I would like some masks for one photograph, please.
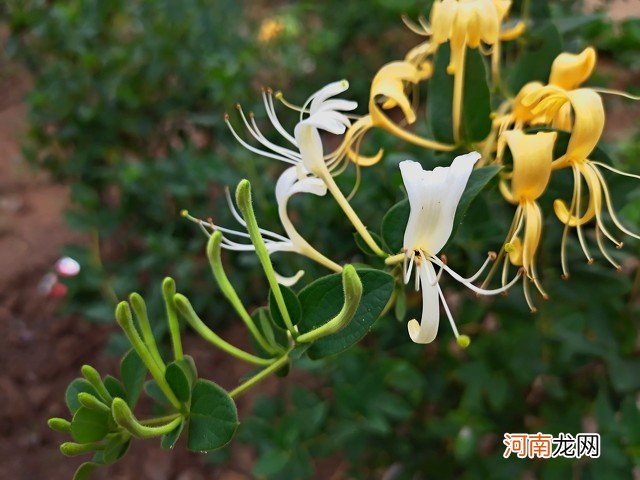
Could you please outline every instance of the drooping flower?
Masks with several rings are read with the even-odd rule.
[[[583,231],[583,226],[595,218],[595,229],[597,245],[603,256],[616,268],[621,268],[607,251],[603,242],[604,236],[618,248],[622,248],[622,243],[610,233],[602,218],[602,211],[605,203],[612,221],[620,231],[636,238],[640,237],[626,228],[618,218],[613,207],[608,186],[600,169],[603,168],[619,174],[639,178],[637,175],[627,174],[601,162],[593,161],[590,158],[600,139],[605,126],[605,112],[600,92],[623,94],[620,92],[608,91],[580,86],[593,72],[596,60],[596,51],[589,47],[579,54],[562,53],[553,62],[548,86],[534,89],[522,99],[523,106],[529,110],[533,118],[532,123],[547,125],[560,130],[569,131],[570,135],[566,152],[552,163],[552,171],[571,167],[575,183],[569,207],[561,198],[554,201],[554,210],[559,220],[565,224],[561,245],[561,260],[564,278],[568,277],[569,272],[566,255],[566,245],[569,228],[576,228],[581,247],[589,263],[593,262]],[[588,191],[588,200],[584,211],[582,203],[583,179]]]
[[[297,193],[307,193],[319,196],[326,195],[327,189],[323,181],[310,175],[299,180],[297,167],[290,167],[283,172],[277,182],[275,190],[276,199],[280,221],[286,233],[286,236],[264,229],[259,229],[270,255],[276,252],[293,252],[307,257],[336,272],[340,272],[343,268],[319,252],[308,243],[298,232],[289,217],[287,208],[289,199]],[[214,223],[212,219],[203,220],[192,217],[185,210],[182,215],[197,223],[209,237],[215,231],[219,231],[223,234],[221,246],[225,249],[233,251],[255,251],[255,246],[249,241],[250,236],[246,229],[246,223],[235,207],[227,189],[226,197],[232,215],[244,230],[236,230],[220,226]],[[288,277],[277,274],[278,282],[283,285],[290,286],[296,283],[303,275],[304,271],[298,271],[294,276]]]
[[[440,45],[449,43],[451,50],[447,72],[454,77],[453,106],[453,131],[455,140],[459,140],[461,122],[464,75],[467,48],[478,48],[483,52],[482,44],[487,45],[491,48],[492,62],[492,72],[494,84],[500,85],[501,42],[515,39],[525,30],[525,23],[519,22],[510,29],[501,30],[511,7],[511,0],[436,0],[431,10],[429,24],[423,18],[419,19],[419,25],[405,19],[406,23],[412,31],[428,38],[427,42],[416,47],[407,58],[418,66],[424,63],[426,57],[436,53]]]
[[[437,257],[452,233],[454,217],[460,199],[464,191],[473,167],[480,157],[479,153],[473,152],[455,158],[450,167],[438,167],[431,171],[424,170],[418,162],[408,160],[400,163],[400,169],[409,200],[410,212],[404,236],[404,282],[408,284],[415,264],[415,287],[422,290],[423,301],[421,321],[410,320],[408,324],[409,335],[415,343],[430,343],[435,339],[439,325],[440,301],[442,304],[458,343],[463,347],[468,345],[469,337],[459,334],[439,283],[442,273],[446,271],[453,278],[478,294],[493,295],[505,291],[518,280],[518,276],[509,284],[495,290],[485,290],[472,284],[494,257],[491,253],[485,263],[476,274],[469,278],[464,278],[454,271],[441,259]]]
[[[384,153],[381,148],[374,156],[364,156],[359,153],[359,144],[365,133],[374,127],[381,128],[401,139],[418,146],[439,151],[450,151],[456,147],[422,137],[402,127],[396,122],[390,118],[387,112],[394,108],[399,108],[403,115],[404,122],[409,126],[416,122],[417,94],[414,90],[419,82],[425,77],[425,72],[431,73],[431,65],[424,62],[420,68],[408,61],[397,61],[385,65],[375,75],[371,85],[369,103],[369,114],[356,121],[346,133],[344,144],[350,159],[359,166],[370,166],[380,161]],[[408,91],[414,91],[412,100],[409,98]]]
[[[319,173],[339,171],[346,154],[343,146],[338,147],[335,151],[325,156],[318,129],[337,135],[343,134],[351,123],[345,112],[353,110],[357,107],[357,102],[333,98],[347,90],[349,85],[345,79],[327,85],[310,96],[300,109],[299,121],[292,136],[282,125],[276,113],[273,98],[273,92],[269,89],[263,91],[262,96],[268,118],[278,132],[293,148],[283,147],[268,140],[258,127],[252,112],[247,117],[241,107],[237,106],[241,118],[248,132],[263,148],[255,147],[244,140],[232,126],[228,115],[225,116],[225,121],[238,142],[252,152],[265,157],[274,159],[299,167],[300,177],[304,176],[305,171],[320,177]]]
[[[499,255],[498,261],[504,256],[502,271],[502,286],[507,284],[509,264],[524,268],[523,287],[525,298],[531,310],[536,311],[529,290],[529,280],[533,283],[544,298],[548,298],[540,283],[536,266],[536,257],[542,234],[542,214],[537,199],[544,193],[550,180],[553,157],[553,149],[557,136],[557,132],[539,132],[535,134],[526,134],[519,130],[510,130],[503,134],[500,140],[508,145],[513,161],[512,172],[504,177],[500,184],[500,190],[506,200],[517,206],[511,226]],[[485,285],[490,281],[493,270],[485,281]]]

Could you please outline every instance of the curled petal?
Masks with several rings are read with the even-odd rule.
[[[563,53],[557,56],[552,65],[549,79],[549,83],[567,90],[572,90],[580,86],[586,80],[590,77],[595,66],[597,54],[594,48],[588,47],[579,54]]]
[[[414,319],[408,321],[408,332],[413,342],[423,344],[431,343],[437,335],[439,324],[439,304],[438,283],[431,284],[428,280],[428,276],[436,277],[435,271],[431,262],[423,261],[420,266],[420,279],[422,294],[422,314],[420,322]]]

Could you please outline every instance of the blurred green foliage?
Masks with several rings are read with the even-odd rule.
[[[297,102],[319,86],[342,77],[351,80],[350,96],[365,104],[372,75],[383,63],[401,57],[418,39],[401,26],[400,14],[426,13],[431,2],[375,0],[277,3],[206,0],[162,1],[16,0],[4,5],[12,26],[7,51],[28,64],[36,83],[29,97],[31,136],[26,148],[30,158],[73,187],[69,224],[101,240],[69,250],[83,265],[83,274],[73,281],[70,307],[91,319],[111,321],[113,308],[102,297],[122,297],[134,288],[145,293],[153,311],[162,301],[152,282],[170,273],[207,318],[223,319],[222,302],[211,300],[211,286],[202,255],[204,241],[195,227],[177,217],[183,207],[205,218],[214,213],[219,224],[233,224],[224,204],[222,186],[248,176],[254,185],[258,216],[267,228],[275,225],[275,207],[270,203],[277,166],[238,150],[221,118],[239,100],[250,110],[262,84],[284,89],[288,98]],[[521,478],[527,471],[541,479],[588,478],[629,478],[640,469],[640,415],[637,404],[640,382],[638,319],[640,315],[637,242],[631,242],[621,254],[626,273],[618,275],[601,263],[586,267],[575,238],[570,242],[572,281],[561,282],[558,267],[560,230],[549,201],[541,204],[548,219],[541,263],[551,299],[532,317],[516,289],[506,298],[482,302],[465,292],[452,294],[459,325],[474,338],[470,348],[461,353],[446,331],[429,347],[410,344],[404,322],[417,314],[418,297],[407,295],[408,314],[396,321],[391,314],[377,322],[373,333],[358,347],[324,362],[300,362],[316,380],[313,388],[290,387],[282,395],[256,401],[253,416],[241,425],[240,439],[256,446],[259,457],[253,471],[256,477],[281,479],[313,477],[317,458],[332,456],[355,478],[457,478]],[[573,51],[591,41],[605,55],[631,69],[640,68],[640,30],[637,18],[615,26],[603,15],[578,15],[579,2],[532,2],[534,20],[550,18]],[[402,199],[397,163],[409,157],[419,159],[425,167],[446,163],[450,158],[404,145],[376,131],[365,142],[388,151],[382,165],[363,172],[363,184],[352,203],[367,224],[379,232],[380,212]],[[602,434],[602,457],[596,461],[502,459],[504,432],[576,433],[595,429]],[[497,249],[513,210],[491,190],[472,205],[467,218],[483,218],[482,223],[464,222],[447,253],[452,263],[473,271],[481,262],[486,249]],[[364,260],[336,206],[325,201],[317,224],[301,223],[301,234],[313,232],[314,243],[346,261]],[[228,258],[236,267],[230,278],[245,296],[256,301],[265,290],[251,274],[258,261],[248,254]],[[640,195],[632,179],[616,178],[609,183],[628,223],[640,225]],[[640,136],[610,148],[617,163],[628,171],[640,172]],[[283,31],[269,43],[257,40],[263,21],[270,17],[282,21]],[[314,215],[323,199],[294,199],[291,207],[302,217]],[[510,57],[545,40],[532,33],[506,51]],[[566,197],[568,179],[551,184],[549,198]],[[290,273],[303,265],[311,281],[316,268],[295,258],[282,273]],[[346,191],[355,181],[353,171],[339,177]]]

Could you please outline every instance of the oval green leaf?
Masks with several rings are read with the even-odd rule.
[[[93,474],[100,466],[100,465],[94,462],[85,462],[79,466],[74,475],[72,480],[88,480]]]
[[[295,325],[300,321],[302,310],[297,296],[295,292],[286,286],[280,286],[280,287],[286,307],[289,313],[292,324]],[[287,329],[286,325],[279,309],[275,298],[272,291],[269,295],[269,309],[275,325],[284,330]]]
[[[80,407],[75,413],[71,422],[71,434],[75,441],[79,443],[88,443],[98,441],[104,438],[109,431],[109,421],[110,415],[103,411],[91,410],[85,407]]]
[[[167,365],[165,372],[165,378],[171,389],[179,400],[186,403],[190,397],[192,384],[195,380],[192,375],[188,366],[182,361],[176,361]]]
[[[239,424],[236,405],[226,391],[211,381],[199,379],[194,386],[189,419],[189,429],[187,445],[189,450],[197,452],[204,452],[218,449],[230,442]]]
[[[126,398],[130,407],[133,408],[136,404],[143,386],[146,375],[147,369],[146,367],[134,349],[131,349],[123,358],[120,365],[120,370],[123,383],[127,394]]]
[[[67,388],[65,395],[66,403],[71,413],[74,414],[82,407],[78,399],[78,394],[82,392],[89,393],[99,398],[99,395],[90,383],[85,378],[77,378],[71,382]]]

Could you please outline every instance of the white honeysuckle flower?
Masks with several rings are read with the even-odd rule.
[[[237,105],[238,111],[247,130],[264,148],[255,147],[242,139],[232,126],[226,114],[225,121],[238,142],[252,152],[265,157],[275,159],[289,164],[303,167],[306,171],[318,176],[326,170],[333,173],[346,157],[346,149],[341,145],[332,153],[325,156],[319,130],[323,130],[331,134],[342,135],[351,124],[348,115],[342,112],[355,110],[358,102],[332,98],[346,91],[350,85],[345,79],[327,85],[310,96],[301,108],[285,103],[290,107],[300,111],[300,117],[292,135],[282,125],[275,111],[272,90],[263,90],[262,96],[268,118],[280,135],[295,148],[287,148],[276,144],[267,139],[257,126],[254,114],[245,115],[241,107]],[[305,174],[300,169],[301,179]]]
[[[286,233],[286,236],[261,228],[260,232],[263,237],[266,248],[270,255],[276,252],[294,252],[308,257],[336,271],[341,271],[341,267],[318,252],[299,234],[288,215],[287,207],[289,199],[297,193],[308,193],[318,196],[324,196],[327,192],[327,187],[321,179],[306,174],[300,179],[300,172],[298,167],[290,167],[283,172],[276,183],[275,192],[280,221]],[[223,249],[234,251],[255,251],[255,247],[251,242],[249,233],[245,230],[235,230],[220,226],[214,223],[212,219],[205,221],[191,217],[186,213],[183,215],[199,224],[205,233],[209,236],[215,231],[219,231],[223,234],[221,245]],[[304,275],[304,271],[300,270],[295,275],[288,277],[275,273],[279,283],[286,286],[292,286]],[[236,208],[227,189],[225,193],[231,213],[237,222],[246,229],[246,223]]]
[[[422,289],[423,301],[421,322],[413,319],[408,322],[409,335],[414,342],[426,344],[434,340],[438,332],[441,301],[459,345],[465,348],[469,343],[469,337],[459,334],[439,283],[441,275],[445,271],[456,280],[475,292],[484,295],[494,295],[505,291],[517,281],[519,274],[505,287],[493,290],[485,290],[472,284],[496,255],[491,252],[479,271],[470,278],[464,278],[450,268],[438,255],[447,242],[452,232],[455,213],[473,168],[481,156],[478,152],[473,152],[455,158],[450,167],[438,167],[430,171],[424,170],[418,162],[407,160],[399,163],[410,206],[410,213],[405,232],[403,245],[404,257],[404,282],[408,284],[415,263],[415,289]]]

